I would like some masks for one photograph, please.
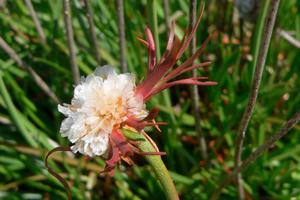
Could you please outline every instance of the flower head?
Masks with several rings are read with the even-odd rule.
[[[71,104],[58,105],[58,110],[66,116],[67,118],[62,122],[60,130],[62,136],[68,138],[74,145],[70,148],[75,152],[79,152],[85,155],[91,156],[100,156],[108,152],[110,136],[113,131],[119,129],[122,123],[129,118],[133,118],[142,119],[147,113],[142,99],[135,96],[136,85],[135,84],[135,76],[129,73],[123,74],[117,74],[115,68],[110,66],[104,66],[102,67],[98,67],[94,72],[85,78],[82,78],[81,83],[75,87],[74,94]]]
[[[146,79],[137,87],[134,74],[129,73],[121,74],[117,74],[114,67],[108,66],[98,67],[94,73],[82,79],[80,84],[75,87],[74,96],[70,104],[59,105],[57,109],[67,117],[62,123],[60,131],[62,136],[68,138],[74,145],[70,148],[74,152],[79,152],[85,155],[92,156],[107,156],[105,171],[111,171],[111,176],[116,165],[121,158],[130,163],[134,163],[128,158],[134,153],[142,153],[135,147],[139,144],[126,139],[119,129],[123,128],[132,129],[141,132],[146,125],[159,125],[164,123],[153,122],[159,111],[155,108],[148,112],[146,109],[145,102],[155,95],[164,90],[175,85],[183,84],[206,85],[214,85],[218,83],[214,82],[204,82],[198,81],[208,77],[190,78],[168,82],[168,81],[177,76],[190,70],[209,65],[211,62],[207,62],[190,66],[200,54],[208,42],[208,38],[199,50],[187,60],[180,65],[173,69],[177,62],[182,56],[194,36],[203,12],[203,10],[194,28],[187,38],[187,29],[181,43],[174,33],[175,23],[173,22],[166,50],[161,59],[156,64],[155,45],[150,29],[146,28],[147,41],[137,38],[144,44],[148,50],[148,67]],[[148,153],[152,155],[160,155],[165,152]]]

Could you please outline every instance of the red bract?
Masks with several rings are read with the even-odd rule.
[[[106,161],[106,165],[104,170],[103,172],[111,171],[110,172],[110,176],[113,176],[114,174],[114,170],[117,164],[120,159],[120,153],[125,157],[131,156],[133,155],[133,151],[130,148],[128,144],[126,139],[123,134],[118,131],[120,130],[116,130],[111,133],[110,138],[111,149],[110,154],[111,152],[111,157],[110,159]]]
[[[134,162],[129,158],[135,153],[137,153],[143,155],[165,155],[165,152],[140,152],[140,150],[136,147],[141,143],[139,143],[132,141],[126,139],[124,135],[120,132],[119,128],[116,128],[110,135],[110,148],[109,155],[110,159],[106,161],[106,166],[103,172],[107,172],[110,171],[110,176],[114,176],[114,170],[117,164],[120,159],[120,155],[121,153],[121,158],[126,161],[130,164],[134,164]],[[160,122],[162,123],[151,123],[146,121],[149,121],[154,120],[158,113],[158,109],[154,107],[149,113],[143,120],[140,120],[136,118],[130,117],[124,122],[124,126],[125,125],[132,127],[139,132],[141,132],[145,126],[165,125],[166,123]]]
[[[155,117],[157,116],[159,111],[158,108],[153,108],[145,118],[141,120],[133,117],[128,117],[128,118],[125,122],[125,124],[131,127],[133,127],[138,131],[140,132],[146,126],[152,126],[165,125],[168,123],[162,122],[157,122],[159,123],[153,122],[147,122],[150,121],[154,121]]]
[[[130,159],[130,155],[131,156],[135,153],[142,155],[164,155],[167,153],[163,152],[141,152],[137,147],[140,143],[128,140],[125,137],[120,131],[121,130],[116,130],[111,133],[110,138],[111,149],[110,154],[110,159],[106,161],[106,165],[104,171],[101,172],[101,173],[110,171],[110,176],[114,176],[114,170],[121,157],[124,160],[130,164],[134,164],[134,162]]]
[[[197,21],[195,26],[187,38],[187,28],[181,43],[176,35],[174,40],[174,34],[175,24],[173,21],[166,50],[159,62],[156,65],[155,45],[153,37],[151,32],[149,28],[146,28],[146,36],[148,41],[138,38],[136,38],[145,45],[148,50],[148,66],[147,75],[145,81],[137,87],[136,95],[142,95],[144,102],[145,102],[155,95],[166,89],[175,85],[187,84],[198,85],[216,85],[218,82],[201,82],[197,80],[206,79],[208,78],[206,77],[188,78],[166,83],[170,80],[176,77],[181,74],[191,70],[209,65],[212,62],[207,62],[190,66],[195,59],[199,56],[210,39],[208,37],[203,44],[197,52],[179,66],[174,69],[173,68],[177,62],[182,56],[194,36],[204,11],[204,7],[203,5],[201,13]]]

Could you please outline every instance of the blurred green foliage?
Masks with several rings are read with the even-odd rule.
[[[182,199],[206,199],[213,193],[219,182],[233,166],[235,135],[243,112],[246,105],[252,79],[253,63],[259,47],[259,39],[263,31],[264,19],[262,12],[255,23],[244,22],[241,30],[232,1],[207,1],[204,16],[197,31],[197,47],[210,35],[212,39],[198,61],[213,61],[209,67],[199,70],[199,76],[209,76],[210,81],[218,81],[218,86],[200,87],[202,127],[209,149],[210,168],[202,167],[202,160],[190,104],[191,98],[188,88],[184,86],[173,87],[168,94],[172,105],[168,105],[162,95],[155,96],[148,104],[149,109],[157,106],[161,111],[156,121],[169,122],[167,126],[161,127],[162,135],[155,134],[155,130],[150,128],[146,129],[158,144],[161,151],[166,151],[168,155],[163,158],[174,180],[178,191]],[[47,172],[43,163],[45,152],[58,144],[64,146],[69,145],[68,140],[60,137],[59,128],[63,117],[57,110],[57,104],[42,92],[32,79],[0,48],[0,129],[0,199],[66,199],[66,194],[61,184]],[[47,39],[47,44],[42,44],[25,3],[21,0],[7,0],[0,12],[0,35],[17,53],[20,57],[40,75],[63,102],[70,102],[74,88],[68,54],[67,42],[64,32],[63,13],[61,0],[44,1],[33,0],[32,2]],[[243,159],[271,135],[295,112],[300,108],[300,86],[299,75],[300,51],[274,32],[267,59],[257,103],[247,133],[244,148]],[[63,174],[70,182],[74,199],[164,199],[164,194],[152,171],[142,157],[135,157],[136,166],[128,166],[122,162],[114,178],[97,174],[104,167],[104,162],[100,157],[88,161],[78,154],[74,159],[66,154],[55,154],[50,164],[55,171]],[[253,199],[272,197],[276,199],[300,198],[300,130],[299,125],[276,144],[243,173],[245,192]],[[127,60],[129,71],[136,74],[139,80],[145,76],[147,61],[147,51],[135,37],[144,37],[144,29],[147,24],[147,8],[146,1],[124,1],[125,11]],[[118,39],[117,11],[115,1],[98,1],[91,1],[101,54],[102,64],[114,65],[120,70],[120,57]],[[72,20],[76,49],[77,60],[82,76],[91,73],[97,65],[90,36],[85,7],[82,1],[71,1]],[[277,26],[289,32],[300,42],[300,6],[297,0],[281,2]],[[169,0],[171,19],[176,20],[176,34],[181,38],[188,23],[188,1]],[[156,5],[159,29],[160,48],[162,52],[167,42],[167,36],[162,1],[157,1]],[[223,193],[222,199],[237,199],[237,194],[234,181]],[[188,51],[183,57],[188,58]]]

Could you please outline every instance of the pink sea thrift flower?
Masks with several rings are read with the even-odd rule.
[[[193,55],[179,66],[174,67],[185,51],[194,36],[203,12],[203,9],[201,14],[189,36],[187,36],[187,29],[181,43],[174,33],[175,24],[173,21],[166,50],[161,59],[156,64],[155,45],[150,29],[146,27],[146,33],[147,41],[137,38],[148,48],[148,68],[145,80],[138,86],[136,86],[135,75],[131,73],[117,74],[114,67],[108,66],[98,67],[94,73],[82,79],[80,84],[75,87],[74,96],[70,104],[59,105],[57,109],[67,117],[62,123],[60,131],[63,137],[67,137],[74,145],[70,148],[74,153],[79,152],[90,157],[97,156],[102,156],[107,157],[105,171],[110,171],[112,176],[118,161],[122,158],[131,164],[130,156],[135,153],[155,155],[161,155],[165,152],[141,152],[136,148],[139,144],[127,140],[120,130],[122,128],[129,128],[141,132],[145,126],[164,124],[152,122],[158,113],[158,109],[155,108],[149,112],[146,108],[145,102],[155,95],[166,89],[175,85],[189,84],[196,85],[216,85],[216,82],[201,82],[208,77],[188,78],[169,82],[170,80],[187,71],[209,65],[210,62],[192,65],[193,61],[199,56],[208,42],[208,38],[204,43],[200,49]]]

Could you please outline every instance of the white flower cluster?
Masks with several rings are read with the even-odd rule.
[[[145,116],[145,108],[142,97],[136,97],[135,94],[136,85],[135,80],[135,75],[130,73],[122,74],[117,74],[115,68],[110,66],[103,66],[96,69],[93,74],[88,75],[86,78],[82,78],[81,83],[75,87],[74,94],[71,104],[58,105],[58,110],[66,116],[66,119],[62,122],[60,130],[62,137],[67,137],[73,143],[75,143],[71,148],[74,153],[79,152],[85,155],[91,156],[99,156],[105,154],[109,148],[109,138],[112,131],[119,128],[121,123],[125,121],[129,117],[127,116],[141,117]]]

